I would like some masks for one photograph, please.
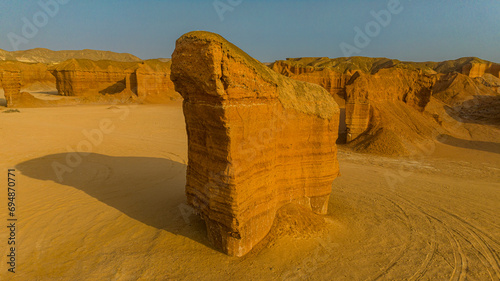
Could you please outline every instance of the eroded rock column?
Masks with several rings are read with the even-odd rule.
[[[4,90],[4,94],[7,102],[7,107],[11,107],[15,103],[15,99],[20,95],[21,83],[21,76],[19,71],[0,70],[0,76],[1,84]]]
[[[191,32],[178,39],[172,58],[172,78],[176,89],[184,98],[183,106],[188,137],[188,161],[186,191],[188,203],[195,208],[206,222],[209,239],[218,249],[232,256],[241,256],[249,252],[269,231],[279,208],[288,203],[300,204],[319,214],[326,214],[332,182],[339,174],[335,143],[337,138],[339,115],[339,108],[328,92],[318,85],[293,80],[276,73],[218,35],[206,32]]]

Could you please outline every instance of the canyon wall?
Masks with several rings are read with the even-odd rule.
[[[71,59],[55,66],[51,70],[56,79],[56,84],[59,94],[65,96],[88,96],[102,94],[119,94],[126,90],[131,91],[137,87],[136,83],[136,79],[131,77],[134,73],[137,63],[121,63],[110,61],[96,61],[76,59]]]
[[[278,209],[289,203],[299,204],[318,214],[326,214],[332,182],[339,174],[335,142],[337,138],[339,108],[328,92],[316,85],[293,80],[276,73],[218,35],[206,32],[191,32],[178,39],[172,58],[172,78],[176,89],[184,99],[183,105],[188,137],[188,163],[186,189],[188,203],[196,209],[206,223],[209,240],[220,250],[232,256],[241,256],[249,252],[270,230]]]
[[[498,78],[500,78],[500,64],[499,64],[488,62],[479,63],[481,62],[475,62],[473,63],[467,64],[463,66],[462,70],[462,74],[464,74],[472,78],[478,77],[482,77],[485,74],[490,74]]]
[[[328,59],[330,58],[300,58],[277,61],[270,66],[273,70],[292,78],[317,84],[328,90],[336,99],[340,105],[345,105],[346,135],[345,139],[350,146],[361,151],[380,152],[386,154],[403,155],[410,154],[414,140],[436,137],[435,132],[442,130],[443,120],[451,118],[446,108],[450,106],[457,106],[471,100],[488,100],[488,98],[476,98],[484,96],[496,97],[500,92],[499,64],[472,57],[440,62],[406,62],[381,58],[367,58],[359,57]],[[432,103],[432,110],[427,110],[428,103]]]
[[[274,71],[294,79],[301,81],[318,84],[327,90],[334,98],[338,97],[345,100],[345,86],[351,77],[351,73],[340,73],[328,68],[318,68],[311,66],[301,67],[296,64],[291,64],[290,59],[287,61],[278,61],[272,64],[271,67]]]
[[[21,89],[29,89],[36,88],[42,86],[51,87],[55,87],[56,80],[49,70],[49,66],[45,64],[41,63],[26,63],[15,61],[0,61],[0,69],[15,71],[20,73],[20,77]]]
[[[350,142],[355,139],[360,135],[367,130],[370,123],[370,103],[367,101],[364,102],[360,101],[356,102],[347,102],[345,105],[345,110],[346,114],[345,118],[346,126],[346,141]]]
[[[412,108],[422,112],[431,98],[431,90],[437,78],[434,76],[425,74],[420,71],[401,68],[385,68],[372,75],[358,72],[354,75],[349,83],[346,87],[346,115],[347,141],[349,142],[355,139],[368,129],[373,113],[371,115],[369,111],[374,109],[378,103],[403,103]]]

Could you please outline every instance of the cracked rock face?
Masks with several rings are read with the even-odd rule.
[[[249,252],[269,231],[279,208],[290,203],[299,204],[318,214],[326,214],[332,181],[339,175],[336,144],[339,114],[339,108],[329,93],[320,86],[293,80],[276,73],[218,35],[207,32],[196,31],[184,35],[177,40],[176,48],[172,56],[172,72],[171,77],[176,89],[184,99],[183,106],[188,136],[188,161],[186,191],[188,203],[196,209],[206,223],[209,238],[215,247],[231,256],[242,256]]]

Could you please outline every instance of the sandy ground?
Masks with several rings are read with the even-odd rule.
[[[314,235],[292,235],[279,238],[242,258],[229,257],[213,249],[208,243],[203,222],[186,206],[184,193],[187,141],[180,102],[170,105],[117,106],[91,106],[20,109],[21,113],[0,113],[1,150],[0,199],[0,220],[7,225],[7,168],[16,167],[17,232],[16,237],[16,274],[7,273],[7,232],[5,226],[0,233],[0,280],[419,280],[500,280],[500,151],[498,143],[439,144],[414,157],[406,159],[357,154],[340,147],[339,158],[342,176],[334,181],[325,231]]]

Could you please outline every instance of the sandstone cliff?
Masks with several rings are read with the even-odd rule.
[[[489,62],[475,62],[465,65],[462,69],[462,73],[469,76],[473,78],[477,77],[481,77],[486,74],[490,74],[494,76],[495,77],[500,78],[500,64],[493,63]]]
[[[283,61],[277,61],[270,66],[274,71],[294,79],[317,84],[324,88],[335,98],[337,102],[342,102],[342,99],[345,99],[345,84],[351,78],[351,73],[342,73],[326,68],[317,69],[313,67],[298,67]]]
[[[51,87],[55,87],[56,80],[49,70],[49,66],[45,64],[41,63],[26,63],[14,61],[0,61],[0,69],[15,71],[20,73],[20,81],[22,89],[26,89],[36,87],[41,85],[45,85]]]
[[[315,83],[327,89],[345,108],[346,132],[342,132],[350,146],[359,151],[372,152],[395,155],[410,155],[415,143],[421,140],[434,138],[437,132],[443,132],[451,128],[455,130],[459,127],[442,121],[451,117],[449,108],[473,100],[489,100],[473,96],[495,96],[500,94],[500,80],[499,75],[500,65],[476,58],[465,58],[441,62],[406,62],[381,58],[350,57],[333,59],[325,58],[302,58],[276,62],[269,67],[280,73],[295,79]],[[464,132],[453,132],[460,134]]]
[[[0,87],[2,87],[4,91],[5,98],[8,106],[12,106],[20,93],[21,85],[20,80],[21,82],[20,71],[10,70],[0,69]]]
[[[396,68],[383,69],[372,75],[358,72],[352,78],[346,88],[346,115],[347,141],[349,142],[355,139],[361,134],[367,130],[370,123],[370,111],[377,110],[379,104],[383,103],[404,104],[416,110],[422,112],[429,101],[431,97],[431,90],[436,78],[416,70]]]
[[[251,250],[269,232],[278,209],[289,203],[300,204],[318,214],[326,214],[332,181],[339,173],[335,147],[339,116],[339,109],[332,97],[322,88],[316,85],[292,80],[276,73],[218,35],[206,32],[191,32],[178,39],[172,58],[172,78],[176,89],[184,98],[183,105],[188,136],[188,165],[186,189],[188,203],[195,208],[206,222],[209,239],[218,248],[229,255],[242,256]]]
[[[142,101],[155,102],[178,98],[170,78],[170,62],[163,62],[156,60],[151,60],[140,62],[93,61],[72,59],[54,66],[51,70],[56,79],[56,84],[58,92],[62,95],[67,96],[93,96],[106,95],[124,98],[128,97],[133,98],[138,98]]]
[[[273,70],[284,75],[299,80],[319,84],[329,91],[332,94],[337,94],[344,99],[345,90],[345,86],[352,75],[356,72],[371,74],[375,74],[382,69],[391,68],[398,68],[415,70],[427,75],[438,74],[460,73],[472,78],[481,77],[488,74],[500,79],[500,64],[495,63],[472,57],[467,57],[454,60],[439,62],[408,62],[384,58],[355,57],[330,59],[326,57],[320,57],[318,58],[289,58],[285,60],[279,60],[270,65]]]
[[[383,58],[372,58],[358,57],[330,59],[326,57],[311,57],[307,58],[289,58],[285,60],[277,61],[270,65],[272,69],[279,73],[297,80],[318,84],[323,87],[333,95],[337,102],[343,105],[345,98],[346,90],[345,86],[351,78],[353,74],[359,71],[363,73],[370,73],[384,67],[389,67],[394,65],[396,61]]]

